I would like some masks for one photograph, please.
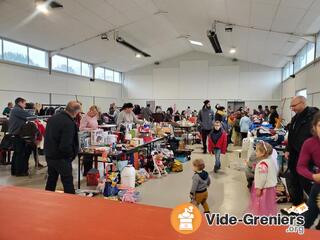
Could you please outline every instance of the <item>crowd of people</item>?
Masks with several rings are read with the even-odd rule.
[[[138,105],[126,102],[120,110],[115,103],[111,104],[107,113],[101,113],[100,109],[94,105],[90,107],[88,113],[83,113],[81,103],[77,101],[70,101],[66,106],[65,110],[57,113],[48,120],[44,136],[44,149],[48,170],[48,176],[46,190],[55,191],[59,175],[66,193],[75,193],[72,172],[72,161],[77,155],[79,147],[78,136],[78,130],[96,130],[99,124],[104,122],[117,124],[119,130],[121,125],[131,123],[142,124],[146,121],[174,122],[185,119],[198,125],[198,129],[202,137],[203,153],[209,153],[215,156],[214,172],[220,171],[221,163],[221,154],[226,154],[228,144],[241,145],[243,139],[247,138],[251,125],[255,123],[268,121],[272,128],[280,127],[281,119],[277,111],[277,105],[263,108],[260,104],[251,114],[249,109],[241,107],[235,111],[230,107],[226,108],[218,104],[212,109],[210,101],[205,99],[199,112],[191,110],[190,105],[180,113],[171,107],[164,112],[160,106],[156,106],[154,113],[149,104],[142,108]],[[293,206],[288,209],[282,209],[282,214],[290,214],[292,210],[304,202],[304,192],[309,196],[307,204],[310,209],[305,213],[305,227],[310,228],[318,216],[319,212],[318,200],[320,192],[320,114],[318,108],[308,107],[305,98],[299,96],[292,99],[290,107],[295,114],[287,128],[289,132],[285,156],[288,162],[289,181],[288,187]],[[271,157],[273,150],[272,145],[262,141],[257,143],[255,156],[256,164],[253,168],[253,180],[251,194],[250,210],[254,213],[260,215],[269,215],[276,214],[275,189],[277,183],[278,167]],[[19,176],[28,176],[28,160],[33,149],[32,140],[26,140],[22,134],[22,130],[29,120],[36,117],[32,111],[26,111],[25,108],[35,108],[35,105],[29,104],[22,98],[16,98],[14,107],[10,102],[2,114],[9,117],[9,123],[8,134],[12,136],[12,143],[14,151],[12,162],[12,175]],[[207,188],[210,184],[210,177],[206,171],[203,159],[198,159],[193,162],[195,173],[190,194],[191,200],[197,205],[202,204],[207,213],[209,208],[206,202],[208,195]],[[84,176],[92,167],[92,158],[88,157],[84,162]],[[35,135],[39,133],[35,130]]]

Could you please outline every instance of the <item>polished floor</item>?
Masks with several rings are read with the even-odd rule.
[[[212,179],[212,184],[209,188],[209,199],[208,201],[211,211],[219,212],[223,213],[227,212],[236,215],[240,215],[245,212],[248,202],[249,193],[246,187],[246,182],[243,170],[244,165],[243,160],[239,159],[239,152],[234,150],[222,157],[222,167],[219,173],[212,173],[214,161],[213,157],[208,154],[201,154],[201,145],[195,145],[193,154],[192,159],[200,158],[204,159],[206,166],[206,170],[209,172]],[[141,195],[143,204],[172,208],[179,204],[189,201],[189,194],[193,172],[192,167],[192,160],[184,164],[184,171],[179,173],[173,173],[158,179],[151,179],[137,188]],[[30,177],[14,177],[10,175],[10,166],[0,166],[0,185],[11,185],[34,188],[44,189],[46,178],[46,168],[36,170],[34,166],[33,156],[30,159]],[[74,180],[76,184],[77,169],[77,165],[75,160],[74,165]],[[60,180],[57,189],[63,190]],[[84,181],[82,179],[82,188],[86,188]],[[45,164],[43,157],[40,157],[42,164]]]

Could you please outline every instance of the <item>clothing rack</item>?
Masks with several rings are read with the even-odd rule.
[[[37,119],[40,120],[47,119],[51,117],[51,115],[47,115],[41,116],[34,115],[34,116],[27,117],[27,121],[32,121]]]
[[[43,108],[44,107],[66,107],[66,104],[41,104]]]

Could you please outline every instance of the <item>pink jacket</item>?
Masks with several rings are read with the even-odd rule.
[[[82,117],[82,118],[80,122],[80,126],[79,129],[80,131],[89,130],[94,130],[98,128],[98,123],[96,115],[95,117],[91,117],[86,114]]]

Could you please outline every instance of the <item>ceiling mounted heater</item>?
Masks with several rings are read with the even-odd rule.
[[[222,50],[221,46],[218,39],[216,32],[212,30],[209,30],[207,33],[207,35],[210,41],[212,46],[214,49],[215,53],[223,53]]]
[[[131,44],[127,42],[122,38],[121,37],[117,37],[116,40],[119,43],[123,45],[128,48],[137,53],[139,53],[145,57],[150,57],[152,56],[147,53],[137,48]]]

